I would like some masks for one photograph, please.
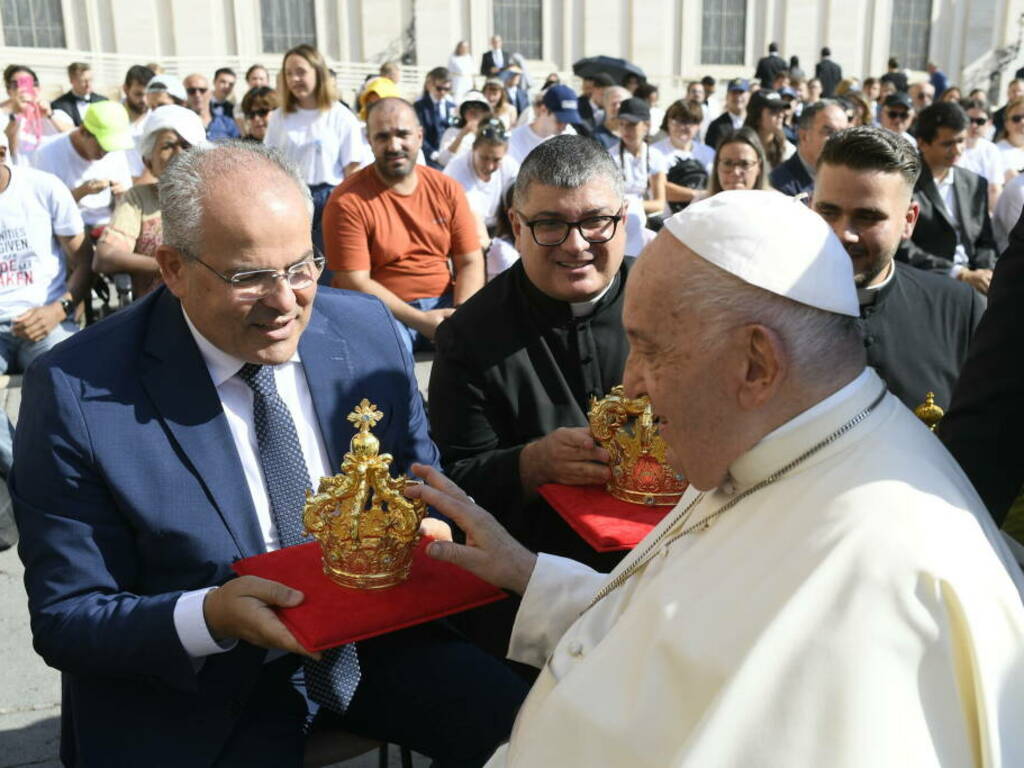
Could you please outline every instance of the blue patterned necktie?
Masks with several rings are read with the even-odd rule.
[[[237,374],[254,391],[253,414],[259,455],[270,502],[271,514],[282,547],[294,546],[308,540],[304,535],[301,514],[305,499],[305,491],[309,486],[309,475],[292,416],[277,390],[272,367],[246,363]],[[320,662],[306,661],[305,666],[307,691],[315,702],[343,714],[354,694],[361,675],[355,645],[349,644],[325,651]]]

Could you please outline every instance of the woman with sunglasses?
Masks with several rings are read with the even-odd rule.
[[[257,86],[246,93],[242,100],[241,109],[243,116],[243,140],[263,142],[266,135],[270,114],[281,105],[275,89],[264,86]]]
[[[960,161],[959,165],[985,178],[988,182],[989,208],[994,210],[1003,187],[1005,170],[1001,152],[987,137],[991,126],[990,111],[985,101],[975,99],[961,102],[969,120],[965,149]]]
[[[282,101],[281,107],[270,113],[264,143],[281,150],[287,160],[297,168],[309,186],[315,205],[312,228],[313,244],[322,252],[323,242],[321,223],[323,209],[331,192],[346,176],[359,168],[369,154],[356,116],[338,101],[333,78],[321,53],[309,44],[302,44],[286,51],[278,78],[278,92]]]
[[[514,183],[519,169],[518,163],[508,155],[508,135],[502,122],[493,116],[481,121],[471,143],[472,149],[453,158],[446,167],[444,173],[457,181],[464,190],[471,210],[481,225],[481,245],[485,246],[494,230],[503,193]]]
[[[1001,152],[1005,173],[1004,180],[1007,182],[1024,170],[1024,98],[1019,98],[1010,102],[1005,108],[1003,129],[997,137],[996,145]]]
[[[447,128],[442,135],[439,144],[438,162],[445,167],[457,156],[467,153],[472,149],[477,129],[481,122],[492,116],[490,105],[485,96],[480,91],[469,91],[464,95],[459,107],[459,115],[458,124]]]
[[[92,265],[94,271],[103,274],[128,273],[131,278],[133,298],[137,300],[160,285],[159,267],[153,254],[162,243],[162,219],[157,182],[135,185],[119,198],[108,225],[97,243]],[[190,109],[176,105],[165,105],[151,113],[139,144],[139,151],[145,166],[152,178],[158,180],[173,159],[192,146],[206,143],[206,131],[199,116]]]
[[[787,140],[782,128],[787,105],[776,92],[761,90],[751,98],[744,126],[756,131],[767,161],[765,172],[767,174],[797,152],[795,146]]]

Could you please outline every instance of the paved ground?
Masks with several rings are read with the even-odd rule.
[[[59,768],[58,756],[60,683],[58,673],[45,665],[32,649],[26,600],[22,580],[23,570],[14,547],[0,553],[0,768]],[[19,376],[8,381],[0,380],[0,403],[16,422],[21,393]],[[336,765],[330,768],[376,768],[378,755],[374,752]],[[430,366],[429,359],[424,357],[417,362],[416,371],[421,390],[425,391]],[[391,747],[389,765],[397,768],[400,764],[397,748]],[[430,763],[426,758],[414,755],[414,767],[424,768]],[[0,485],[0,503],[7,502],[6,489]]]

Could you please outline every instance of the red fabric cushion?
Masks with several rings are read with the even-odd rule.
[[[505,593],[456,566],[432,559],[424,552],[429,539],[424,538],[415,551],[410,577],[404,582],[391,588],[376,590],[351,589],[336,584],[323,573],[320,544],[316,541],[251,557],[235,562],[232,567],[240,575],[255,575],[282,583],[304,592],[305,600],[297,607],[277,609],[278,615],[306,650],[316,651],[377,636],[500,600],[506,597]]]
[[[611,496],[603,486],[569,486],[557,484],[547,484],[539,487],[539,492],[569,525],[596,551],[603,552],[630,550],[670,511],[672,507],[649,507],[622,501]]]

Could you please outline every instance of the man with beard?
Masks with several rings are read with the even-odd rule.
[[[967,285],[893,260],[901,241],[912,234],[920,208],[912,194],[921,170],[920,157],[912,145],[891,131],[870,127],[857,127],[839,131],[826,143],[818,162],[812,206],[830,225],[852,258],[868,363],[885,380],[890,390],[911,409],[922,403],[927,392],[934,392],[936,404],[947,409],[974,331],[985,308],[984,299]]]
[[[324,212],[323,229],[328,266],[334,271],[333,286],[373,294],[385,302],[399,324],[402,337],[410,351],[428,347],[439,324],[484,285],[485,271],[476,224],[463,190],[455,180],[429,167],[415,165],[423,139],[423,130],[411,105],[399,98],[386,98],[372,104],[367,117],[367,131],[375,162],[349,177],[333,191]],[[454,280],[449,267],[449,258],[454,266]]]

